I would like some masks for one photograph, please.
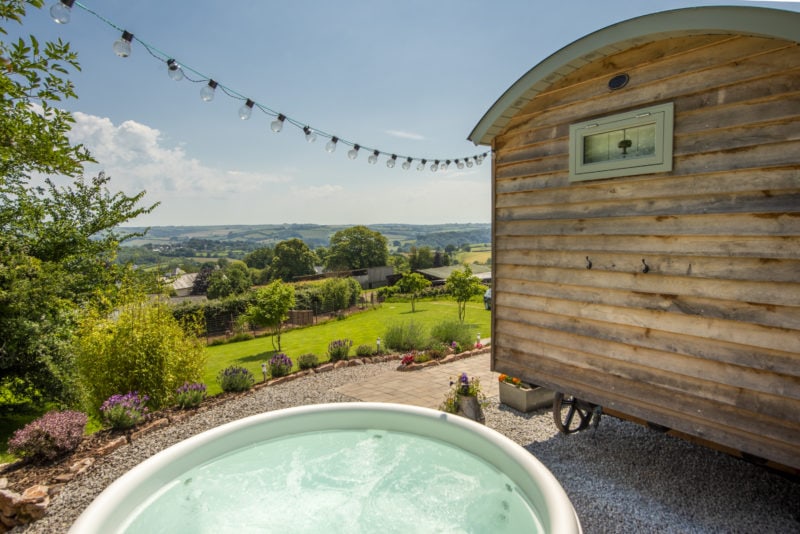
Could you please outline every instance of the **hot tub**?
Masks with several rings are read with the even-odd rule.
[[[579,533],[582,529],[566,493],[548,469],[526,450],[492,429],[455,415],[415,406],[380,403],[335,403],[277,410],[235,421],[187,439],[151,457],[125,474],[100,494],[71,527],[72,533],[233,532],[459,532],[540,532]]]

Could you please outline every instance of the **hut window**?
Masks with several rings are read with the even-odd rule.
[[[569,177],[570,181],[580,181],[672,171],[672,147],[674,107],[672,103],[658,105],[570,125],[570,150]]]

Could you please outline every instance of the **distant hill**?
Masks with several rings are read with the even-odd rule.
[[[128,246],[135,246],[165,244],[175,245],[191,239],[202,239],[231,242],[232,241],[254,245],[272,245],[291,238],[301,238],[309,247],[328,246],[330,238],[336,232],[354,225],[277,224],[273,225],[165,226],[150,227],[146,237],[133,239],[124,243]],[[366,225],[371,229],[384,235],[393,249],[411,245],[443,248],[450,244],[456,245],[491,242],[491,225],[487,223],[469,223],[463,224],[422,225],[406,224],[384,224]],[[145,227],[119,227],[118,232],[125,234],[145,231]]]

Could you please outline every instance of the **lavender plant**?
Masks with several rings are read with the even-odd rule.
[[[206,393],[207,389],[205,384],[196,382],[192,383],[186,382],[176,390],[176,403],[179,408],[183,409],[196,408],[206,397]]]
[[[101,405],[100,410],[104,420],[113,429],[125,429],[130,428],[146,420],[148,412],[146,404],[149,399],[147,395],[139,396],[138,392],[134,391],[123,395],[119,394],[112,395]]]
[[[245,391],[251,388],[255,381],[253,374],[247,369],[243,367],[231,366],[219,371],[217,377],[217,381],[224,392],[238,392]]]
[[[274,378],[285,376],[289,374],[293,366],[292,360],[284,353],[278,353],[271,358],[269,362],[270,375]]]
[[[86,414],[75,411],[63,411],[61,412],[49,412],[20,429],[16,431],[8,442],[8,452],[34,462],[49,461],[74,450],[80,445],[87,420]]]
[[[349,339],[343,339],[339,340],[336,340],[329,342],[328,351],[329,360],[334,362],[341,360],[347,360],[350,349],[353,345],[353,341]]]

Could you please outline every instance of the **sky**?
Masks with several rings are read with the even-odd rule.
[[[473,0],[374,0],[277,2],[266,0],[78,0],[68,24],[55,24],[49,16],[50,3],[42,10],[30,9],[22,27],[7,27],[10,39],[33,33],[41,41],[62,38],[78,53],[82,71],[70,75],[80,99],[63,102],[76,121],[69,139],[87,146],[99,164],[86,165],[87,176],[103,171],[111,178],[110,189],[131,194],[146,190],[145,202],[161,202],[154,211],[127,223],[136,226],[314,223],[319,224],[441,224],[491,221],[491,158],[472,168],[416,171],[419,159],[461,159],[484,153],[489,148],[473,146],[466,136],[503,92],[535,65],[579,38],[617,22],[654,12],[721,2],[662,0],[477,1]],[[274,117],[255,108],[249,120],[238,118],[243,97],[321,132],[315,143],[308,143],[302,130],[286,122],[280,134],[269,129]],[[201,101],[200,90],[206,83],[169,79],[164,58],[174,58],[192,79],[214,79],[238,98],[230,98],[218,87],[212,102]],[[410,170],[387,167],[385,154],[373,165],[368,163],[369,152],[362,148],[355,160],[348,159],[346,142],[415,159]],[[117,26],[135,35],[129,58],[116,57],[111,46],[121,35]],[[800,2],[728,1],[729,5],[744,5],[800,11]],[[341,139],[335,152],[327,153],[325,133]]]

